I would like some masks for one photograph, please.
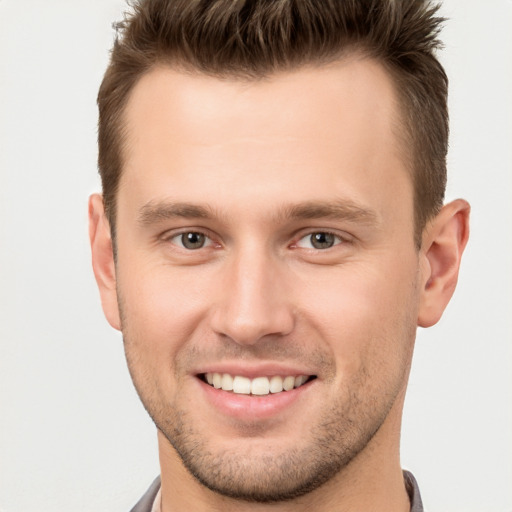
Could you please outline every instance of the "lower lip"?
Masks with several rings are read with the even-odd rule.
[[[213,406],[218,411],[235,419],[248,421],[261,420],[273,418],[289,409],[298,401],[305,396],[316,382],[316,379],[292,390],[261,396],[238,394],[217,389],[198,378],[198,381],[206,398]]]

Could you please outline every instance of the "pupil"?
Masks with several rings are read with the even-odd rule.
[[[313,246],[318,249],[323,249],[332,247],[334,243],[335,238],[333,234],[327,233],[316,233],[311,236],[311,242]]]
[[[184,247],[188,249],[194,249],[201,248],[204,244],[205,240],[205,236],[203,234],[194,232],[190,232],[182,234],[182,242]]]

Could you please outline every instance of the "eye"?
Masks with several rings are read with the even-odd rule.
[[[185,249],[190,250],[194,250],[203,248],[212,244],[212,242],[207,236],[202,233],[198,232],[191,231],[189,232],[184,232],[180,234],[174,236],[169,240],[173,243]]]
[[[297,242],[297,246],[302,248],[311,249],[318,249],[316,250],[328,249],[342,242],[341,238],[331,233],[327,232],[314,232],[316,233],[311,233],[306,236],[302,238]]]

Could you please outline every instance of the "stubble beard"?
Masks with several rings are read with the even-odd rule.
[[[386,416],[380,418],[372,425],[359,425],[342,414],[338,414],[333,407],[331,419],[326,416],[310,435],[310,441],[306,447],[289,449],[276,455],[276,446],[259,452],[249,448],[243,453],[234,453],[226,451],[214,453],[210,450],[207,440],[192,427],[193,423],[187,419],[187,412],[176,413],[173,423],[154,421],[161,432],[177,452],[188,471],[203,485],[209,489],[224,496],[249,502],[270,503],[289,501],[307,494],[323,485],[341,471],[366,447],[380,427]],[[252,438],[247,438],[247,446],[251,443]]]
[[[404,384],[403,378],[396,377],[395,385],[383,399],[371,378],[371,372],[364,369],[359,373],[358,382],[352,382],[351,390],[341,394],[310,428],[307,442],[277,454],[275,443],[266,450],[262,448],[265,431],[253,433],[239,443],[243,448],[235,453],[211,445],[206,425],[201,431],[185,404],[177,402],[165,405],[156,395],[149,392],[148,382],[142,382],[136,374],[129,348],[130,344],[125,335],[125,346],[129,369],[141,401],[157,427],[180,457],[186,469],[205,487],[221,495],[248,502],[271,503],[293,500],[318,488],[342,471],[366,448],[384,422]],[[256,447],[250,444],[255,438],[258,442]],[[408,370],[402,366],[405,375]]]
[[[199,483],[220,495],[248,502],[271,503],[293,500],[315,490],[343,471],[367,448],[386,420],[393,406],[404,398],[413,351],[416,327],[412,316],[405,315],[395,343],[401,346],[401,357],[394,367],[380,373],[377,367],[361,367],[356,376],[341,389],[315,421],[315,415],[303,419],[312,423],[306,435],[309,441],[277,453],[275,443],[266,450],[261,448],[265,433],[264,427],[258,434],[258,428],[245,438],[242,431],[239,446],[244,447],[235,453],[226,451],[224,446],[211,446],[207,424],[201,430],[191,413],[191,397],[179,401],[180,392],[172,402],[161,389],[152,374],[150,366],[144,366],[141,362],[148,348],[137,335],[132,340],[121,310],[125,352],[130,373],[138,394],[146,410],[159,430],[178,454],[184,466]],[[264,354],[279,360],[316,361],[311,367],[324,367],[327,385],[335,380],[336,364],[326,352],[317,352],[300,357],[298,353],[284,353],[278,344],[270,344]],[[184,359],[193,360],[199,351],[191,349]],[[371,345],[378,346],[389,341],[384,338],[372,340]],[[175,377],[179,376],[183,370],[175,368]],[[251,445],[252,439],[258,439],[258,445]],[[381,380],[375,379],[375,373],[381,374]],[[290,431],[294,431],[294,425],[289,425]]]

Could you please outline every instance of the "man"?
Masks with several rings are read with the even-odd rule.
[[[461,255],[468,238],[469,205],[462,199],[443,205],[447,142],[446,75],[434,55],[440,21],[429,1],[236,1],[142,0],[122,24],[99,95],[99,164],[104,194],[91,196],[89,208],[93,266],[107,320],[122,332],[129,369],[140,398],[158,429],[161,476],[133,511],[221,510],[418,511],[423,509],[415,479],[399,467],[400,422],[417,326],[435,325],[455,290]]]

